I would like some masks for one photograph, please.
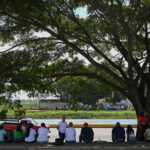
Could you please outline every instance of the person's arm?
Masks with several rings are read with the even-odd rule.
[[[147,134],[145,130],[144,137],[146,141],[147,138]]]
[[[83,127],[81,130],[80,136],[83,136]]]
[[[91,127],[93,138],[94,136],[94,132],[92,128]]]
[[[74,132],[76,138],[76,130],[74,128]]]
[[[60,122],[59,124],[58,122],[57,129],[59,131]]]

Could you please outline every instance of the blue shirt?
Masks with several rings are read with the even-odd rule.
[[[4,142],[5,141],[4,136],[6,133],[6,131],[2,129],[0,131],[0,142]]]

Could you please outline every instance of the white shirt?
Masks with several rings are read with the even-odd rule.
[[[75,141],[76,140],[75,136],[76,138],[76,132],[74,128],[72,127],[68,128],[67,127],[65,134],[66,141]]]
[[[22,126],[21,129],[25,135],[26,131],[25,126]]]
[[[61,133],[65,133],[67,125],[67,122],[61,122],[63,121],[59,122],[58,127],[59,125],[59,130]]]
[[[31,142],[35,141],[36,130],[32,128],[30,130],[29,136],[25,138],[25,142]]]
[[[44,127],[42,127],[38,129],[38,136],[37,141],[40,142],[48,142],[48,129]]]

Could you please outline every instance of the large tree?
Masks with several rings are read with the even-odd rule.
[[[69,75],[74,76],[84,76],[96,79],[110,86],[120,92],[130,100],[134,106],[137,116],[143,111],[147,111],[150,115],[150,34],[150,0],[66,0],[18,0],[0,0],[0,36],[3,43],[11,43],[13,47],[5,51],[5,53],[12,50],[25,51],[31,53],[33,60],[36,60],[43,56],[42,52],[47,53],[45,62],[44,60],[38,67],[32,64],[27,67],[21,68],[19,72],[26,71],[31,72],[36,74],[37,79],[46,82],[46,80],[53,78],[53,81]],[[98,71],[89,71],[85,63],[78,63],[77,56],[81,56],[91,64]],[[78,13],[79,8],[87,9],[87,13],[85,17],[81,17]]]

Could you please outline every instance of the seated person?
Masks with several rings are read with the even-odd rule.
[[[29,128],[28,126],[25,139],[25,143],[26,142],[30,143],[35,142],[36,131],[37,130],[33,129],[33,124],[29,124]]]
[[[65,138],[67,143],[75,143],[76,141],[76,132],[74,128],[73,129],[73,124],[71,121],[69,124],[69,128],[67,128],[65,134]]]
[[[26,128],[27,124],[26,126],[27,122],[26,121],[22,121],[21,123],[20,121],[21,128],[24,134],[26,134]]]
[[[21,128],[21,126],[22,125],[18,124],[16,130],[14,132],[14,142],[17,143],[23,142],[23,138],[24,136],[23,132]]]
[[[88,123],[84,123],[84,127],[81,129],[81,133],[79,137],[79,142],[83,143],[81,142],[83,141],[85,143],[92,143],[94,138],[94,133],[91,127],[88,127]]]
[[[42,123],[41,126],[42,127],[38,129],[38,135],[37,142],[48,142],[48,130],[45,126],[45,123]]]
[[[0,125],[0,143],[6,142],[5,141],[5,136],[7,136],[7,132],[4,130],[4,126],[2,125]]]
[[[149,142],[150,142],[150,124],[149,124],[147,129],[145,131],[144,136],[146,141]]]
[[[125,140],[125,131],[123,127],[121,127],[119,122],[117,122],[116,125],[112,130],[112,141],[115,142],[124,142]]]
[[[127,128],[126,132],[127,134],[127,142],[136,142],[136,138],[134,132],[134,130],[133,130],[131,125],[128,125]]]

